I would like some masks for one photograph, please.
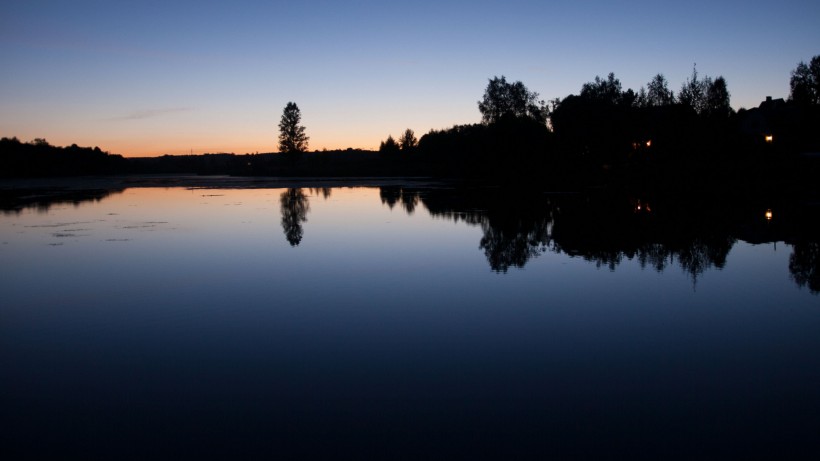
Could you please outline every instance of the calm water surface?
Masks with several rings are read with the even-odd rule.
[[[28,208],[0,215],[0,411],[2,451],[11,459],[45,456],[118,459],[189,455],[311,457],[441,458],[574,456],[655,457],[805,456],[820,457],[820,310],[817,242],[798,239],[793,228],[778,228],[778,209],[770,221],[756,210],[737,225],[722,221],[691,224],[658,206],[630,198],[619,211],[599,212],[597,205],[584,198],[500,197],[492,190],[468,198],[452,190],[403,190],[399,188],[239,189],[130,188],[90,200]]]

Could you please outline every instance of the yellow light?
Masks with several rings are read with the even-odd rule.
[[[765,212],[765,216],[767,220],[771,220],[773,216],[772,210],[770,209],[769,209]]]
[[[772,143],[773,141],[773,135],[766,135],[765,137],[765,141],[768,143]]]
[[[651,145],[652,141],[650,140],[649,139],[646,143],[646,147],[649,148],[647,147],[651,147]]]

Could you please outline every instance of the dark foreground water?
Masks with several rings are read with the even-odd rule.
[[[820,251],[810,216],[817,211],[784,204],[654,203],[632,197],[606,198],[419,188],[370,188],[225,190],[137,188],[24,207],[0,215],[0,454],[4,458],[144,459],[193,457],[442,459],[578,457],[613,458],[820,458]]]

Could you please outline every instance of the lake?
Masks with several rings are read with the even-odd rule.
[[[182,456],[415,459],[587,457],[650,458],[819,457],[820,449],[820,249],[816,206],[780,201],[770,203],[545,193],[410,182],[372,187],[269,188],[135,187],[88,191],[63,197],[35,198],[7,206],[0,217],[0,383],[3,458],[139,459]]]

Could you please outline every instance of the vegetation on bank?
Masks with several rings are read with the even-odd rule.
[[[491,79],[478,106],[483,121],[430,132],[419,138],[408,128],[397,140],[388,135],[377,152],[351,149],[308,153],[308,137],[297,104],[288,102],[279,125],[279,153],[250,155],[216,154],[130,159],[89,148],[51,146],[42,138],[26,144],[14,138],[0,140],[0,169],[2,176],[63,176],[96,174],[177,173],[291,176],[433,176],[487,180],[503,183],[525,181],[554,188],[583,187],[615,183],[653,186],[736,182],[739,175],[748,183],[764,181],[771,183],[815,183],[818,159],[806,154],[820,151],[820,56],[815,56],[808,64],[800,62],[791,74],[789,100],[767,98],[758,108],[731,110],[729,86],[724,77],[701,76],[695,68],[677,93],[668,88],[667,79],[660,73],[637,91],[624,89],[614,74],[585,83],[578,94],[546,102],[520,82],[509,82],[504,76]]]
[[[128,169],[128,161],[120,155],[113,155],[103,151],[98,147],[80,147],[75,144],[65,147],[58,147],[50,145],[45,139],[39,138],[27,143],[20,142],[16,137],[10,138],[3,137],[0,141],[0,177],[39,177],[117,174]]]

